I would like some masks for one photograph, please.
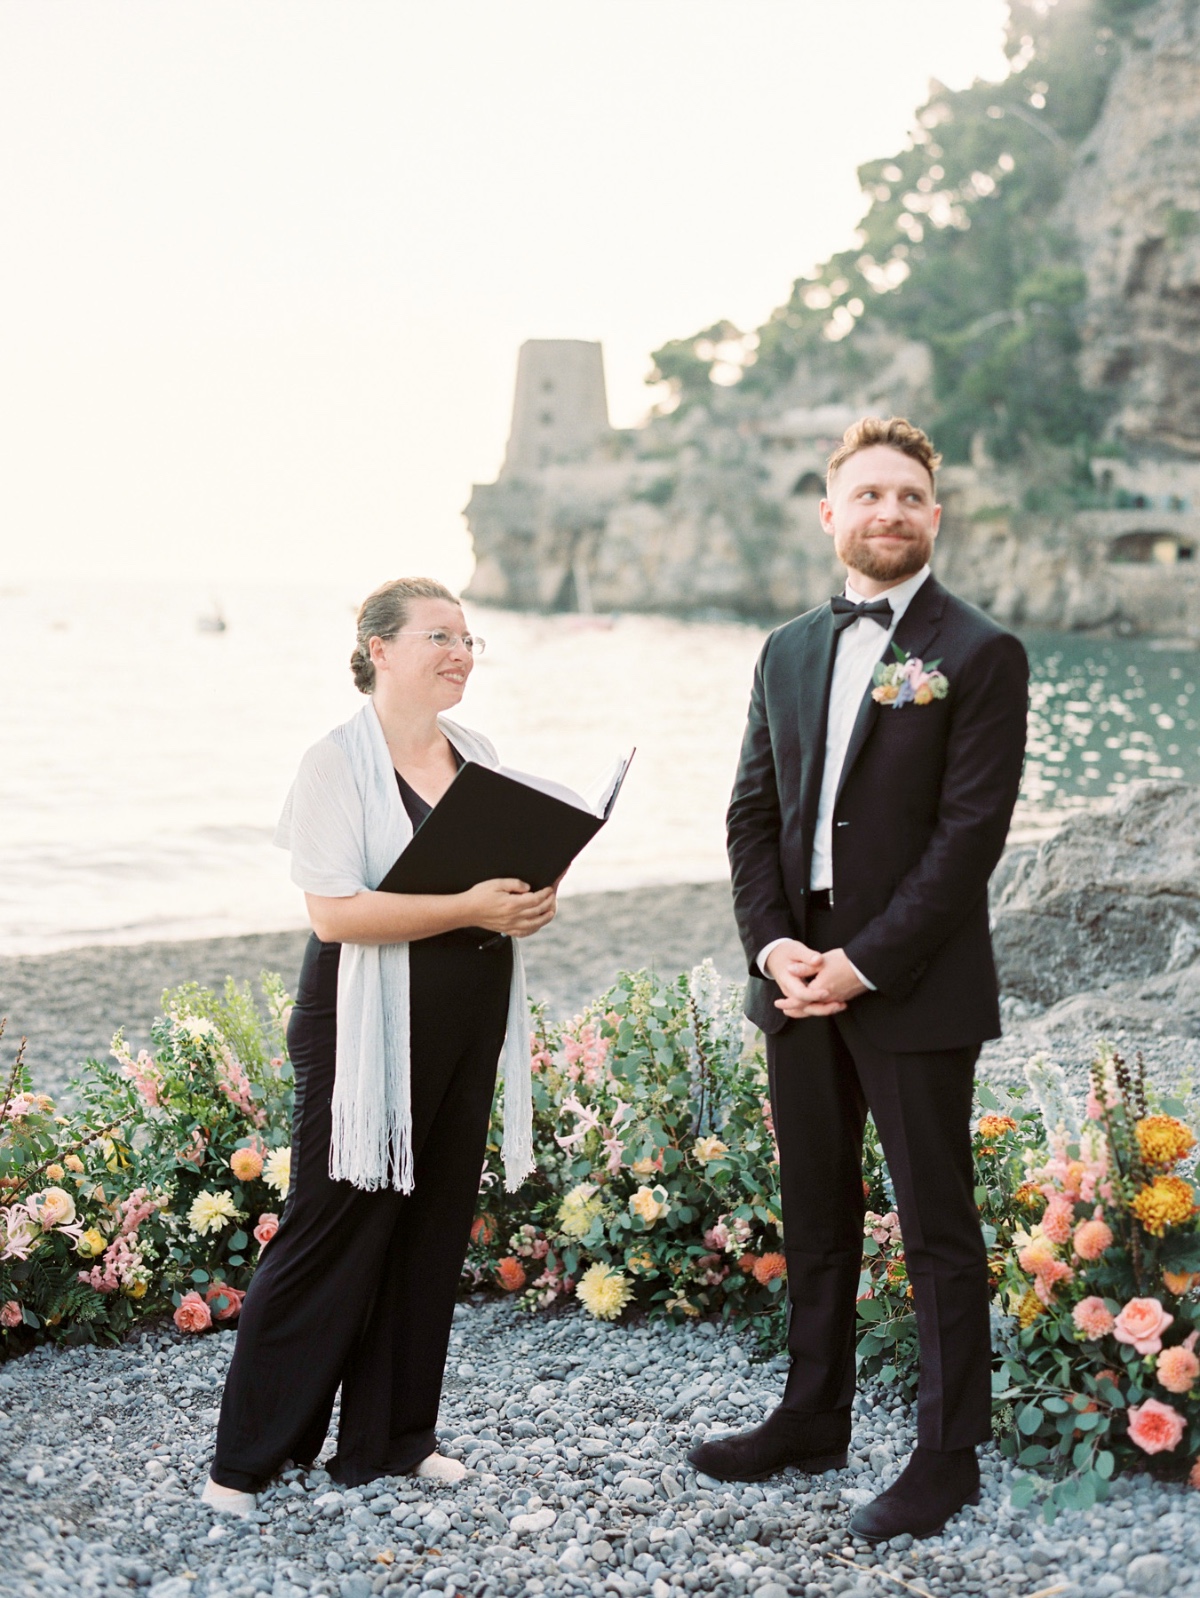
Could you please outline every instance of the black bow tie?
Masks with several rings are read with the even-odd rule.
[[[842,595],[836,595],[831,600],[835,633],[851,626],[859,617],[869,617],[885,629],[891,628],[894,612],[886,596],[869,602],[856,603]]]

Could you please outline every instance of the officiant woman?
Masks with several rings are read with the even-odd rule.
[[[409,1472],[453,1482],[464,1467],[437,1454],[435,1430],[454,1301],[477,1199],[498,1060],[505,1062],[504,1164],[510,1190],[531,1170],[530,1029],[518,941],[545,926],[556,913],[555,889],[533,892],[518,880],[488,880],[459,895],[398,895],[373,891],[466,760],[497,765],[493,744],[449,719],[482,650],[453,594],[432,579],[401,579],[379,587],[361,606],[350,669],[367,705],[306,752],[275,839],[291,852],[291,877],[304,890],[313,932],[306,949],[287,1038],[296,1084],[290,1191],[283,1217],[247,1292],[224,1394],[213,1464],[202,1497],[212,1508],[245,1514],[254,1509],[254,1492],[288,1461],[309,1465],[321,1452],[339,1386],[342,1398],[336,1455],[326,1468],[343,1485]]]

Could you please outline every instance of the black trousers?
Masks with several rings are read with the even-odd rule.
[[[336,1480],[349,1485],[411,1470],[436,1448],[435,1428],[456,1292],[477,1199],[499,1053],[505,1036],[512,962],[511,942],[480,950],[464,940],[425,940],[410,946],[414,1189],[408,1196],[391,1189],[366,1191],[328,1177],[336,1033],[336,972],[340,946],[310,939],[287,1037],[296,1078],[291,1187],[279,1230],[266,1248],[243,1304],[223,1400],[211,1475],[221,1485],[253,1492],[289,1458],[304,1464],[316,1459],[324,1443],[339,1384],[342,1392],[337,1454],[327,1467]]]
[[[810,1414],[849,1405],[855,1389],[855,1307],[862,1257],[864,1204],[861,1153],[866,1111],[873,1115],[893,1180],[919,1335],[918,1443],[946,1451],[971,1446],[990,1439],[991,1359],[987,1261],[974,1194],[970,1125],[976,1047],[941,1052],[890,1054],[874,1048],[853,1024],[853,1002],[840,1016],[793,1021],[767,1041],[770,1093],[780,1154],[782,1214],[788,1270],[790,1366],[783,1407]]]

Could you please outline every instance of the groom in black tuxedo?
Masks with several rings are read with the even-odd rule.
[[[852,1517],[851,1529],[873,1540],[932,1533],[979,1491],[975,1446],[990,1437],[990,1351],[987,1261],[974,1194],[970,1128],[974,1068],[982,1043],[1000,1033],[997,983],[989,935],[987,883],[1003,849],[1018,790],[1026,739],[1027,661],[1021,642],[944,588],[928,569],[941,517],[934,484],[939,459],[925,434],[904,420],[867,418],[851,427],[830,460],[821,520],[849,574],[844,593],[770,634],[759,658],[727,828],[735,911],[750,967],[746,1014],[766,1033],[770,1089],[778,1141],[788,1281],[790,1370],[781,1404],[756,1431],[700,1445],[690,1456],[698,1468],[723,1479],[749,1479],[792,1465],[815,1472],[844,1464],[850,1437],[857,1291],[863,1246],[862,1134],[868,1110],[876,1122],[893,1179],[920,1341],[918,1445],[897,1483]],[[896,651],[946,679],[923,684],[915,664],[902,683],[875,687],[876,664],[901,664]]]

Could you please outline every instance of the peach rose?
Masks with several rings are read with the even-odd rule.
[[[1177,1346],[1160,1351],[1157,1361],[1157,1375],[1159,1383],[1167,1390],[1176,1394],[1184,1394],[1190,1391],[1200,1376],[1200,1360],[1192,1350],[1185,1346]]]
[[[1130,1300],[1116,1317],[1114,1335],[1117,1340],[1133,1347],[1141,1355],[1157,1354],[1162,1346],[1162,1334],[1173,1323],[1174,1317],[1166,1313],[1158,1298],[1135,1298]]]
[[[205,1301],[215,1319],[221,1321],[233,1319],[239,1314],[245,1294],[244,1290],[239,1290],[228,1285],[221,1281],[213,1281],[205,1294]],[[225,1301],[223,1307],[216,1307],[216,1302],[219,1298]]]
[[[1185,1431],[1185,1419],[1172,1407],[1152,1398],[1146,1400],[1139,1406],[1131,1406],[1128,1410],[1128,1428],[1131,1441],[1148,1454],[1172,1451],[1176,1448]]]
[[[1094,1218],[1081,1222],[1074,1230],[1074,1250],[1079,1258],[1089,1261],[1097,1260],[1112,1244],[1114,1239],[1112,1231],[1102,1219]]]
[[[12,1329],[22,1324],[23,1316],[20,1304],[15,1300],[9,1300],[0,1307],[0,1327],[7,1329]]]
[[[786,1276],[786,1259],[783,1254],[776,1252],[766,1252],[757,1259],[753,1267],[753,1276],[758,1283],[765,1286],[772,1281]]]
[[[272,1240],[279,1228],[280,1221],[278,1215],[273,1212],[265,1212],[260,1215],[258,1222],[253,1231],[253,1235],[259,1243],[260,1247],[264,1247]]]
[[[1081,1300],[1075,1307],[1072,1317],[1075,1327],[1085,1340],[1095,1340],[1112,1333],[1115,1323],[1115,1319],[1101,1298],[1094,1295]]]
[[[631,1213],[641,1218],[645,1226],[649,1227],[669,1211],[670,1206],[663,1189],[642,1186],[628,1199],[628,1207]]]
[[[263,1167],[263,1156],[255,1147],[244,1147],[235,1150],[230,1159],[229,1166],[234,1176],[240,1181],[246,1182],[254,1180],[261,1174]]]
[[[192,1290],[184,1295],[173,1316],[174,1322],[180,1331],[194,1333],[208,1329],[212,1323],[212,1315],[209,1307],[196,1291]]]
[[[1163,1285],[1173,1296],[1182,1296],[1188,1293],[1199,1278],[1189,1272],[1173,1272],[1164,1270],[1162,1274]]]
[[[1059,1195],[1050,1200],[1042,1219],[1042,1233],[1055,1244],[1065,1244],[1071,1238],[1074,1215],[1074,1207],[1071,1200]]]

